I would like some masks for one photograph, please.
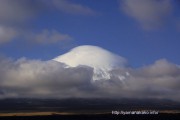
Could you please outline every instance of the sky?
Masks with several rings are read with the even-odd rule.
[[[32,97],[37,96],[46,97],[44,96],[53,97],[94,97],[101,96],[103,97],[107,95],[119,98],[120,96],[125,97],[154,98],[167,98],[175,100],[179,100],[179,96],[175,94],[180,92],[179,88],[180,76],[180,58],[179,54],[180,48],[180,13],[180,2],[177,0],[50,0],[0,0],[0,74],[1,78],[0,93],[0,98],[11,97]],[[87,45],[98,46],[126,59],[129,66],[112,70],[111,77],[112,83],[99,81],[95,84],[90,82],[93,75],[93,71],[89,66],[88,68],[78,67],[65,69],[63,63],[59,64],[49,61],[60,55],[66,53],[70,50],[81,45]],[[123,86],[121,82],[117,82],[118,80],[117,74],[126,75],[127,71],[130,75],[126,81],[127,86]],[[119,94],[117,91],[121,91]]]
[[[1,3],[0,8],[0,50],[0,54],[15,59],[23,57],[34,59],[48,60],[53,58],[68,51],[74,47],[81,45],[92,45],[99,46],[122,56],[128,59],[131,66],[136,67],[153,63],[155,60],[163,58],[180,65],[180,58],[178,54],[179,49],[180,29],[180,16],[178,11],[180,10],[178,0],[137,0],[134,2],[130,0],[85,0],[54,0],[50,1],[46,0],[39,0],[35,1],[25,0],[0,0]]]

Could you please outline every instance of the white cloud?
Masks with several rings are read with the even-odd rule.
[[[61,11],[66,13],[75,14],[88,15],[92,15],[96,14],[96,12],[90,8],[86,6],[79,4],[70,2],[69,0],[53,0],[54,6]]]
[[[0,26],[0,44],[3,43],[11,41],[13,39],[18,36],[19,32],[13,28],[8,27]]]
[[[162,25],[167,19],[171,13],[172,11],[172,1],[170,0],[122,0],[121,3],[120,9],[124,11],[125,13],[139,22],[144,29],[149,29],[156,28],[162,26]]]
[[[4,58],[0,58],[0,77],[1,75],[0,84],[0,98],[15,97],[22,97],[45,98],[70,98],[68,97],[91,98],[127,98],[157,98],[175,100],[180,101],[180,69],[177,65],[170,63],[164,59],[156,61],[154,64],[140,68],[135,69],[131,68],[123,68],[115,69],[111,71],[111,76],[110,80],[99,80],[92,83],[93,68],[85,66],[81,66],[70,68],[66,68],[65,64],[53,61],[28,60],[24,58],[14,61]],[[126,76],[122,82],[117,76],[119,75]],[[127,72],[129,73],[127,76]]]

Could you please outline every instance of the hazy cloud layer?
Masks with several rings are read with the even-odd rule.
[[[93,15],[97,13],[92,9],[86,6],[79,4],[71,2],[68,0],[53,0],[53,3],[56,8],[62,12],[73,14],[88,15]]]
[[[48,44],[52,44],[60,42],[69,41],[73,40],[73,37],[69,36],[71,35],[61,33],[58,31],[54,29],[52,30],[45,29],[41,31],[37,32],[28,31],[27,29],[27,31],[23,31],[23,29],[19,29],[15,27],[12,27],[0,26],[0,44],[1,44],[12,41],[13,40],[19,37],[27,42],[32,43],[41,44],[45,45]]]
[[[172,1],[170,0],[122,0],[120,3],[120,9],[122,10],[128,15],[133,18],[138,22],[139,22],[144,29],[149,29],[156,28],[162,26],[165,21],[166,23],[166,21],[170,14],[171,16],[172,8],[173,8]]]
[[[36,33],[26,33],[25,36],[31,40],[32,40],[37,43],[42,44],[48,44],[60,42],[73,40],[73,39],[70,35],[61,33],[59,31],[52,29],[54,30],[43,29],[45,30],[40,31],[42,32]]]
[[[41,1],[41,0],[36,1],[28,0],[0,0],[0,23],[8,24],[23,22],[21,21],[27,20],[33,17],[39,13],[41,11],[42,11],[43,6],[44,6],[42,2]]]
[[[22,39],[27,40],[26,38],[30,37],[32,41],[39,43],[47,44],[48,43],[54,43],[59,42],[65,40],[72,40],[72,36],[71,38],[68,34],[63,34],[55,30],[51,30],[47,29],[48,30],[42,30],[42,33],[36,33],[31,30],[31,32],[26,26],[25,28],[25,24],[29,24],[28,22],[46,12],[50,12],[54,10],[63,12],[64,13],[68,13],[82,15],[94,15],[96,12],[90,8],[86,6],[80,4],[72,3],[71,1],[67,0],[51,0],[53,1],[45,0],[0,0],[0,44],[12,41],[13,40],[18,37]],[[28,36],[26,37],[23,36]]]
[[[20,36],[23,36],[24,32],[23,28],[20,27],[24,26],[22,25],[27,23],[25,22],[33,18],[40,13],[41,10],[42,12],[42,7],[40,6],[43,6],[41,2],[41,0],[39,1],[21,0],[0,0],[0,44],[4,43],[9,42]]]
[[[19,33],[18,30],[15,29],[10,27],[0,26],[0,44],[3,43],[8,42],[17,37]]]
[[[25,21],[31,19],[44,12],[54,10],[58,10],[65,13],[69,13],[85,15],[91,15],[96,13],[95,11],[88,7],[80,4],[74,3],[68,0],[51,0],[53,1],[45,0],[0,0],[0,24],[7,24],[7,25],[15,23],[20,23],[23,21]]]
[[[93,72],[93,68],[82,66],[70,68],[66,68],[65,64],[52,61],[30,60],[23,58],[16,61],[11,60],[6,58],[0,58],[0,77],[1,75],[0,84],[0,98],[17,97],[15,98],[23,97],[46,98],[66,98],[70,97],[89,98],[100,98],[104,97],[109,98],[125,98],[123,97],[132,98],[158,98],[175,100],[180,101],[180,68],[174,64],[167,61],[163,59],[155,62],[154,64],[140,68],[135,69],[131,68],[123,68],[115,69],[111,71],[111,80],[102,80],[92,81]],[[117,76],[121,75],[121,78],[117,77]],[[121,81],[121,79],[124,75],[124,77]]]

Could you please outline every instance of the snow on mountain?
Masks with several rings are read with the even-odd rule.
[[[68,52],[53,59],[55,61],[59,62],[64,63],[69,67],[76,67],[80,65],[83,65],[91,67],[94,69],[93,79],[94,80],[100,80],[102,79],[107,80],[111,78],[111,76],[110,71],[117,68],[123,68],[126,64],[126,59],[122,57],[108,51],[100,47],[87,45],[82,45],[84,46],[80,46],[76,47]],[[121,80],[125,77],[121,75],[119,75],[121,79],[119,80]]]

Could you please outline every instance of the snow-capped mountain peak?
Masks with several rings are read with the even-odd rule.
[[[103,79],[106,80],[110,79],[111,76],[110,71],[117,68],[121,68],[125,66],[126,64],[126,60],[122,57],[108,51],[102,48],[96,46],[84,45],[82,46],[76,47],[70,51],[53,59],[55,61],[64,63],[69,67],[76,67],[80,65],[84,65],[90,67],[91,67],[94,69],[93,74],[93,80],[99,80]]]

